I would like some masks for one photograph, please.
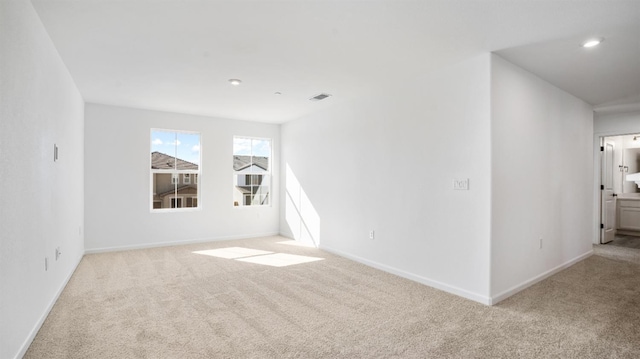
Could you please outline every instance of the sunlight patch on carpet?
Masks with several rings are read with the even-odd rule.
[[[230,247],[228,248],[215,249],[209,250],[195,251],[192,253],[198,254],[221,258],[232,259],[262,255],[270,254],[274,253],[272,252],[240,247]]]
[[[281,253],[274,253],[276,254],[263,255],[251,257],[236,259],[239,261],[272,266],[277,267],[282,267],[286,266],[323,260],[324,258],[313,257],[297,255]]]

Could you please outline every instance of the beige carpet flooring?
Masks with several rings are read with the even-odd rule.
[[[486,306],[409,281],[316,249],[281,244],[282,237],[264,238],[86,255],[27,352],[25,358],[640,358],[640,263],[595,255],[492,307]],[[323,260],[281,267],[276,267],[199,254],[193,252],[227,247],[238,247],[322,258]]]

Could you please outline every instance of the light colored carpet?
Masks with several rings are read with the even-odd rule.
[[[607,245],[594,245],[594,253],[597,255],[612,259],[626,261],[634,263],[640,264],[640,249],[629,247],[625,247],[617,245],[605,244]]]
[[[640,358],[640,264],[595,255],[491,308],[391,275],[316,249],[280,244],[282,237],[264,238],[88,255],[84,258],[26,354],[25,358],[517,358]],[[236,247],[315,257],[325,259],[291,266],[275,267],[193,253],[225,247]]]

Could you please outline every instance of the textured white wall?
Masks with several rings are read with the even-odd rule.
[[[83,100],[29,1],[0,1],[0,184],[0,302],[0,358],[21,357],[35,335],[57,297],[83,255],[83,238],[80,232],[83,220]],[[53,163],[53,143],[59,146],[59,162]],[[55,247],[60,247],[62,254],[58,261],[55,260]],[[45,271],[44,258],[49,257],[49,270]]]
[[[219,119],[188,115],[91,104],[87,104],[85,114],[86,120],[85,143],[86,222],[85,245],[88,251],[134,248],[208,240],[238,238],[278,233],[278,173],[279,125]],[[201,132],[202,176],[199,182],[201,193],[201,211],[163,213],[150,213],[150,132],[151,128],[193,131]],[[268,207],[233,207],[233,185],[232,148],[234,135],[269,138],[273,139],[273,204]]]
[[[282,186],[281,233],[317,244],[323,248],[412,279],[482,302],[488,302],[489,286],[490,158],[489,58],[488,54],[454,65],[428,76],[418,76],[411,81],[359,102],[335,106],[328,110],[282,125]],[[470,178],[470,191],[452,191],[452,180]],[[368,239],[369,230],[375,230],[375,240]]]
[[[496,55],[492,55],[492,132],[492,243],[491,293],[495,300],[499,300],[523,288],[559,268],[590,254],[592,250],[593,218],[591,193],[594,185],[592,156],[593,116],[591,106],[508,62]],[[543,249],[539,248],[539,237],[543,237]]]

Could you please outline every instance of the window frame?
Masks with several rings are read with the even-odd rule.
[[[176,189],[180,186],[182,174],[188,174],[192,177],[199,178],[202,173],[202,148],[203,136],[201,131],[179,130],[151,127],[149,135],[149,146],[150,146],[148,171],[149,169],[149,195],[150,193],[149,205],[151,213],[164,213],[181,212],[202,211],[201,190],[201,186],[197,182],[193,183],[182,183],[192,185],[196,185],[197,194],[178,194]],[[152,156],[153,150],[154,132],[161,132],[174,133],[179,136],[179,134],[185,134],[198,135],[200,149],[198,153],[199,158],[198,169],[194,170],[162,169],[152,169],[153,161]],[[159,201],[154,199],[154,174],[171,174],[171,184],[174,185],[174,193],[166,196],[169,198],[169,207],[159,208],[154,208],[154,203]],[[179,207],[173,208],[170,206],[171,198],[179,198],[182,205],[186,204],[185,197],[196,198],[198,207]],[[177,158],[177,154],[174,154],[174,158]]]
[[[264,172],[258,173],[241,173],[233,169],[233,161],[232,163],[233,181],[233,189],[235,192],[237,185],[239,176],[258,176],[262,176],[260,183],[267,181],[269,189],[267,194],[268,200],[268,204],[244,205],[246,194],[242,194],[239,202],[235,197],[231,200],[233,208],[267,208],[272,207],[273,197],[273,169],[274,163],[273,159],[274,147],[274,142],[273,138],[265,137],[234,135],[232,138],[232,160],[236,155],[234,149],[236,139],[255,140],[268,141],[269,143],[268,169]],[[254,186],[253,184],[249,184],[249,186]]]

